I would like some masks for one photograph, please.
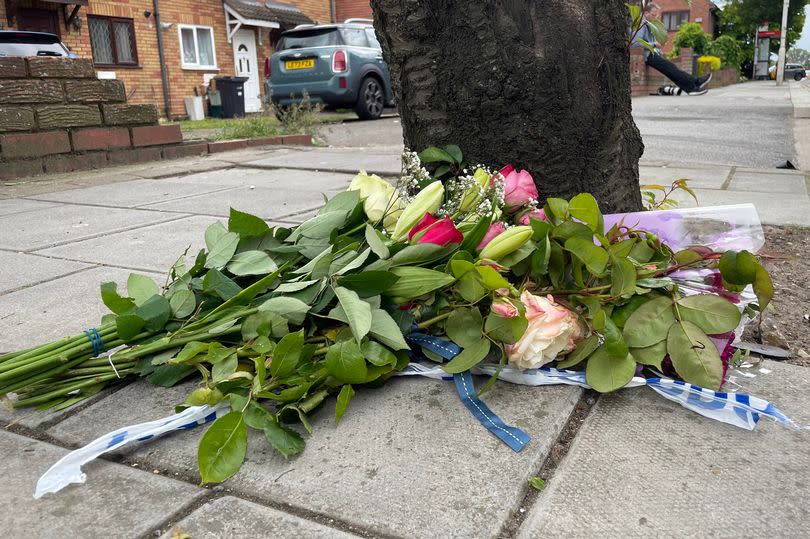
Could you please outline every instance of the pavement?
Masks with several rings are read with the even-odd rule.
[[[508,423],[522,427],[534,440],[517,455],[484,430],[458,400],[452,383],[422,379],[396,379],[381,389],[360,391],[338,427],[328,406],[316,414],[305,453],[286,461],[260,439],[251,439],[243,470],[223,485],[201,489],[196,468],[196,446],[204,429],[185,431],[116,453],[85,466],[88,482],[36,501],[31,498],[37,478],[65,453],[119,427],[168,416],[193,387],[155,388],[142,381],[120,384],[73,408],[53,413],[0,410],[0,451],[6,484],[0,495],[6,537],[170,537],[175,526],[195,539],[253,536],[332,537],[804,537],[810,514],[806,496],[810,475],[809,430],[792,430],[764,420],[753,433],[703,418],[641,387],[602,397],[570,386],[531,388],[500,383],[483,399]],[[299,223],[313,214],[327,195],[344,190],[359,167],[391,177],[399,172],[397,132],[377,137],[373,131],[395,125],[396,118],[349,125],[350,133],[325,135],[350,147],[250,149],[191,159],[0,183],[0,350],[9,350],[75,333],[96,324],[105,311],[97,290],[101,281],[124,283],[133,270],[161,282],[178,253],[203,246],[203,229],[216,219],[225,220],[231,206],[279,224]],[[666,183],[681,176],[690,178],[702,205],[754,202],[765,223],[810,225],[806,172],[775,170],[770,161],[793,157],[793,138],[763,142],[750,161],[729,162],[736,150],[684,160],[678,154],[649,156],[640,164],[642,182]],[[731,373],[729,389],[769,399],[800,424],[810,424],[810,369],[766,361]],[[790,100],[764,83],[748,83],[723,90],[731,111],[746,94],[777,115],[777,132],[791,132]],[[663,97],[633,100],[637,110],[664,106]],[[531,488],[527,481],[538,474],[548,480],[542,493]],[[640,122],[648,149],[657,135]]]

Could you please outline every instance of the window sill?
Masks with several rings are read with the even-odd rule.
[[[98,64],[94,63],[93,66],[94,68],[104,70],[132,69],[142,69],[143,67],[142,65],[128,64]]]
[[[217,67],[209,67],[191,66],[182,65],[181,70],[196,71],[219,72],[219,68]]]

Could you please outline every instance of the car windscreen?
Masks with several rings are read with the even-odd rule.
[[[66,56],[67,52],[63,46],[59,43],[30,43],[8,42],[0,38],[0,56]]]
[[[323,28],[321,29],[315,29],[298,31],[284,34],[279,41],[277,48],[279,51],[284,50],[339,45],[337,28]]]

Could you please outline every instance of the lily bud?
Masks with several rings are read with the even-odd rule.
[[[377,223],[382,219],[384,228],[390,231],[395,225],[405,206],[397,191],[392,185],[376,175],[370,175],[362,171],[354,177],[347,191],[360,191],[360,198],[363,203],[364,211],[370,222]]]
[[[470,189],[464,196],[460,204],[459,208],[461,212],[466,212],[475,206],[480,200],[482,195],[486,190],[490,183],[490,175],[483,169],[480,168],[475,171],[474,176],[476,186]]]
[[[525,244],[531,237],[533,232],[531,226],[515,226],[498,235],[487,244],[480,253],[480,258],[494,260],[498,260],[517,250]]]
[[[423,217],[427,213],[433,214],[440,208],[444,198],[444,187],[441,182],[437,181],[432,183],[419,192],[410,203],[404,209],[398,219],[391,238],[399,242],[408,235],[408,233]]]

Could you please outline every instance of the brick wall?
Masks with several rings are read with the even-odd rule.
[[[665,85],[674,84],[670,80],[656,70],[648,67],[645,62],[644,49],[630,49],[630,57],[631,91],[633,96],[642,96],[657,92],[658,88]],[[709,85],[710,89],[729,85],[738,82],[740,76],[735,68],[723,68],[713,74],[713,78]],[[693,65],[692,61],[693,53],[691,49],[684,48],[678,58],[670,59],[684,72],[693,73]]]
[[[684,0],[655,0],[655,3],[659,5],[661,13],[684,11],[690,11],[689,22],[699,22],[706,33],[712,35],[714,31],[713,18],[711,10],[712,4],[711,0],[691,0],[691,6]],[[670,31],[668,37],[667,43],[661,47],[664,52],[668,52],[672,50],[672,43],[676,35],[677,31]]]
[[[162,0],[160,4],[161,23],[171,23],[171,27],[162,31],[171,98],[171,112],[173,117],[185,116],[184,97],[194,96],[195,87],[199,93],[203,90],[205,76],[234,75],[233,47],[227,40],[224,10],[221,0]],[[139,66],[97,67],[98,71],[115,71],[115,77],[125,83],[130,102],[156,104],[162,114],[164,108],[160,66],[154,17],[144,18],[144,12],[153,12],[153,0],[91,1],[88,6],[82,7],[77,17],[80,21],[80,28],[66,27],[58,10],[59,33],[64,43],[82,58],[92,58],[87,15],[120,17],[133,20]],[[213,28],[216,69],[184,69],[182,65],[178,24],[209,26]],[[314,21],[330,22],[330,0],[286,0],[298,7]],[[261,44],[257,43],[257,60],[260,67],[272,51],[267,29],[261,29]],[[21,2],[22,7],[55,10],[59,5],[33,1]],[[5,2],[0,0],[0,24],[8,28]],[[263,79],[260,87],[263,92]]]
[[[349,18],[372,18],[372,10],[370,6],[369,0],[335,0],[336,20],[341,22]]]
[[[61,172],[106,166],[110,163],[138,160],[156,152],[159,157],[162,149],[150,147],[183,142],[179,125],[158,126],[158,110],[153,104],[127,104],[124,83],[119,80],[96,80],[92,61],[85,59],[74,60],[58,57],[0,57],[0,179],[50,172]]]

